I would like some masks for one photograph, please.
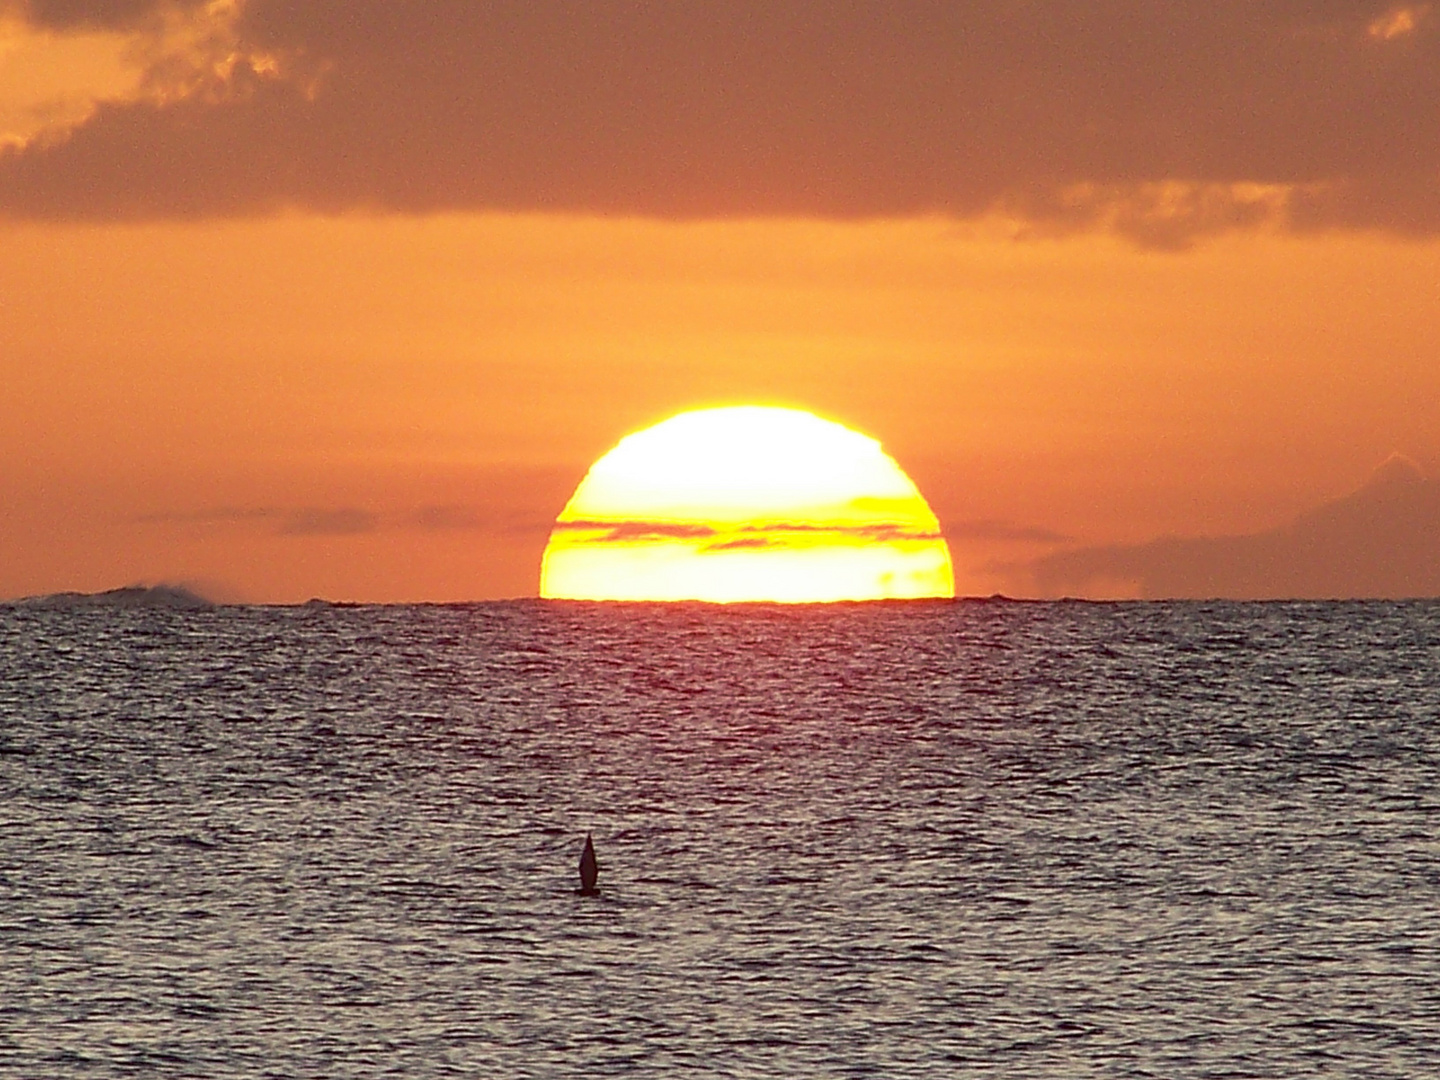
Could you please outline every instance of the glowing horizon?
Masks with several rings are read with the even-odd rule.
[[[553,599],[820,602],[954,596],[954,580],[949,551],[936,518],[916,486],[876,440],[801,410],[758,406],[738,406],[685,412],[627,437],[593,465],[557,519],[542,560],[540,596]]]

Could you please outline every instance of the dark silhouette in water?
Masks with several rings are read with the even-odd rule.
[[[581,895],[593,895],[599,892],[596,886],[598,874],[598,866],[591,836],[588,833],[579,863],[579,871],[581,883]]]

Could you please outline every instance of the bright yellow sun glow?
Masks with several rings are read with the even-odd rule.
[[[875,440],[803,411],[772,407],[742,406],[686,412],[625,438],[593,465],[554,525],[542,564],[540,594],[546,598],[600,600],[677,600],[809,602],[952,597],[954,589],[951,559],[936,517],[912,481]]]

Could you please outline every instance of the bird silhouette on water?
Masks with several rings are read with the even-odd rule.
[[[585,895],[594,895],[599,892],[596,884],[598,876],[598,867],[591,835],[587,833],[579,864],[579,872],[581,884],[580,894]]]

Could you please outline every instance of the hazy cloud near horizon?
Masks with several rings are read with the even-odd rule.
[[[947,518],[942,521],[942,531],[947,541],[965,540],[1054,545],[1073,540],[1069,535],[1047,527],[1021,524],[1005,521],[988,519],[951,520]]]
[[[476,531],[494,535],[529,536],[548,534],[553,522],[523,507],[499,514],[494,508],[463,504],[423,505],[411,511],[384,514],[368,509],[352,506],[283,509],[270,507],[226,507],[188,511],[146,513],[134,519],[143,524],[176,525],[221,525],[265,523],[274,534],[281,536],[347,536],[367,534],[386,529],[437,531]]]
[[[1047,230],[1105,226],[1161,247],[1227,229],[1277,221],[1297,228],[1376,227],[1419,236],[1440,233],[1440,13],[1431,5],[1292,0],[1266,5],[1239,3],[850,2],[610,3],[350,0],[340,3],[253,0],[233,6],[44,0],[0,3],[0,10],[28,12],[28,26],[66,33],[102,29],[130,33],[150,66],[131,96],[103,101],[79,126],[0,152],[0,215],[49,219],[158,218],[311,209],[555,211],[676,217],[755,215],[881,216],[938,213],[964,218],[1000,210]]]
[[[1140,544],[1098,546],[1054,553],[1030,564],[1040,595],[1103,595],[1121,585],[1137,586],[1146,599],[1262,599],[1407,598],[1440,596],[1440,483],[1426,477],[1412,460],[1396,454],[1379,468],[1360,490],[1301,515],[1285,526],[1249,535],[1207,538],[1164,538]]]

